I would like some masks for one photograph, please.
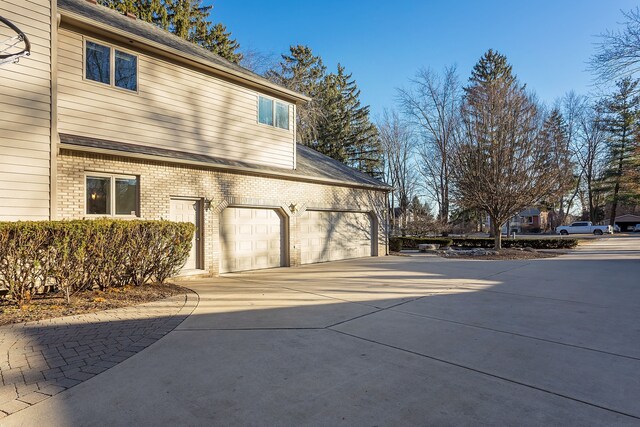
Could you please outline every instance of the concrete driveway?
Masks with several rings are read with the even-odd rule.
[[[375,258],[233,275],[188,284],[199,294],[199,303],[190,317],[159,341],[114,367],[66,391],[0,421],[4,425],[386,425],[640,425],[640,238],[604,238],[559,258],[525,261],[479,261],[443,259],[431,256]]]

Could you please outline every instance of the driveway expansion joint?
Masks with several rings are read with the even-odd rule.
[[[415,351],[384,343],[355,335],[339,330],[328,328],[331,331],[346,336],[403,352],[435,361],[497,379],[559,397],[620,415],[640,420],[640,415],[631,414],[581,399],[575,398],[567,395],[512,379],[454,362]]]

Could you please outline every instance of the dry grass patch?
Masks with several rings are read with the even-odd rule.
[[[71,303],[67,304],[64,296],[61,292],[34,296],[28,304],[17,306],[14,302],[4,301],[0,302],[0,325],[23,322],[34,321],[52,318],[100,311],[134,305],[160,300],[175,295],[184,294],[191,291],[183,287],[169,283],[163,284],[148,284],[137,286],[126,286],[118,288],[109,288],[105,291],[94,290],[79,292],[71,297]]]

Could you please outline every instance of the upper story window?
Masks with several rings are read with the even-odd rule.
[[[289,104],[274,100],[263,96],[259,96],[258,103],[258,119],[259,123],[277,127],[283,129],[289,129]]]
[[[85,77],[86,79],[132,91],[137,91],[137,80],[138,75],[137,68],[137,56],[113,47],[86,40],[85,45]]]
[[[86,176],[86,214],[91,215],[114,216],[138,216],[138,178],[134,176],[104,175],[102,174],[92,174]]]

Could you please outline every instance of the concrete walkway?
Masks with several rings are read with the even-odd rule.
[[[112,368],[72,388],[1,420],[2,425],[319,425],[640,425],[640,238],[604,238],[559,258],[523,261],[484,261],[443,259],[430,256],[367,259],[233,275],[189,284],[199,295],[199,302],[192,315],[160,340]]]

